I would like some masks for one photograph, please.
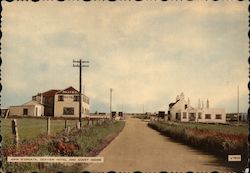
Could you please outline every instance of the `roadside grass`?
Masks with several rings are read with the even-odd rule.
[[[171,138],[176,141],[181,142],[192,147],[202,150],[217,156],[227,162],[228,155],[241,155],[241,162],[234,163],[230,162],[230,167],[233,167],[238,170],[244,169],[247,163],[248,143],[248,130],[247,126],[245,127],[225,125],[215,124],[194,124],[182,123],[160,122],[151,122],[147,125],[155,130],[159,131],[162,134]]]
[[[47,133],[47,119],[41,118],[42,119],[34,118],[17,118],[17,123],[19,138],[20,141],[29,140],[36,138],[38,135]],[[13,139],[11,123],[12,119],[8,118],[7,119],[1,118],[1,134],[3,138],[2,144],[4,148],[12,144]],[[51,134],[53,135],[64,130],[65,120],[57,120],[51,119]],[[76,121],[78,120],[68,120],[68,125],[72,128],[76,126]]]
[[[188,123],[184,122],[178,123],[175,122],[174,124],[183,128],[200,129],[205,129],[209,130],[222,132],[226,133],[235,134],[244,134],[248,135],[249,131],[248,130],[248,124],[240,125],[241,126],[226,124],[215,124],[197,123]],[[171,124],[172,123],[164,122],[167,124]]]
[[[95,156],[123,129],[125,122],[123,121],[115,121],[113,122],[109,121],[105,121],[101,125],[97,124],[91,127],[87,126],[81,130],[73,129],[69,134],[62,132],[57,134],[56,136],[50,137],[46,135],[41,135],[36,138],[31,144],[23,144],[17,152],[14,148],[9,150],[9,153],[12,153],[14,155],[22,154],[26,156]],[[83,169],[83,164],[75,164],[68,166],[58,163],[7,163],[5,159],[5,170],[13,172],[24,172],[22,173],[33,171],[43,173],[63,171],[64,172],[67,170],[72,169],[76,170]]]

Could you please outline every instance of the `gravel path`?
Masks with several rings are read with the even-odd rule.
[[[231,169],[219,165],[215,157],[203,153],[181,144],[172,141],[168,138],[161,135],[156,131],[151,129],[152,128],[147,127],[147,122],[142,121],[138,119],[130,118],[126,118],[126,124],[123,130],[98,156],[104,157],[104,163],[94,163],[89,165],[86,170],[93,172],[105,172],[113,170],[119,172],[132,172],[137,170],[145,172],[174,171],[182,172],[186,171],[203,172],[210,172],[216,170],[222,172],[229,172]]]

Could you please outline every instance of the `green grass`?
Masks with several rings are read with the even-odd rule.
[[[241,155],[242,161],[231,165],[236,170],[243,170],[243,169],[247,162],[248,144],[247,140],[248,134],[248,126],[236,126],[216,124],[208,124],[176,123],[164,122],[166,123],[160,122],[149,122],[148,126],[158,131],[162,134],[171,138],[174,140],[196,148],[210,153],[215,155],[224,160],[227,161],[228,155],[235,155],[233,154]]]
[[[65,137],[69,138],[70,142],[78,145],[79,147],[74,151],[73,156],[93,156],[97,154],[101,149],[107,145],[109,141],[115,137],[123,128],[126,122],[122,121],[116,121],[112,122],[108,121],[101,124],[101,125],[97,124],[90,127],[86,127],[85,129],[81,130],[74,130],[69,133],[71,134],[63,133],[58,134],[47,143],[41,144],[37,144],[39,151],[33,154],[35,156],[43,156],[47,155],[54,156],[67,156],[61,153],[57,153],[53,152],[52,148],[57,148],[56,142],[60,140]],[[36,171],[41,173],[54,172],[62,171],[65,172],[72,172],[72,170],[76,170],[83,169],[82,164],[75,164],[71,166],[66,166],[62,164],[58,163],[42,163],[42,168],[39,168],[37,163],[6,163],[6,160],[4,160],[6,166],[5,169],[12,172],[27,172]],[[65,147],[64,151],[68,149]],[[60,127],[62,126],[57,125]]]
[[[229,133],[232,134],[238,134],[242,133],[244,134],[248,134],[248,124],[239,126],[233,125],[229,125],[217,124],[213,124],[197,123],[175,123],[175,124],[184,128],[191,128],[204,129],[216,131]],[[167,121],[166,124],[168,124]]]
[[[27,118],[17,118],[17,124],[19,136],[20,141],[33,139],[39,135],[40,134],[48,133],[47,132],[47,119]],[[12,141],[13,137],[12,133],[11,124],[12,119],[5,119],[1,118],[1,134],[3,137],[3,148],[8,143]],[[51,119],[51,133],[52,135],[64,130],[65,122],[65,120],[55,120]],[[68,125],[72,126],[70,127],[72,128],[76,127],[76,121],[78,120],[68,120]]]

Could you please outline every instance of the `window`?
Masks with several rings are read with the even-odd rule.
[[[222,115],[220,114],[216,114],[216,119],[222,119]]]
[[[198,114],[198,119],[202,119],[202,113],[200,111]]]
[[[189,113],[189,121],[195,121],[196,117],[196,113]]]
[[[183,119],[186,119],[187,117],[187,113],[185,112],[183,112]]]
[[[63,110],[63,115],[74,115],[74,108],[72,107],[64,107]]]
[[[211,114],[205,114],[205,119],[211,119]]]
[[[187,104],[185,104],[185,109],[187,109]]]
[[[25,108],[23,110],[23,115],[28,115],[28,110],[29,109]]]
[[[64,96],[63,95],[59,95],[58,97],[58,101],[64,101]]]
[[[74,102],[79,101],[79,96],[74,96],[74,101],[76,101]]]

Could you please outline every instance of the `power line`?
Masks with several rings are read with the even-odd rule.
[[[88,61],[84,61],[81,59],[79,60],[73,60],[73,67],[78,67],[79,69],[79,115],[80,129],[82,126],[82,68],[85,67],[89,67],[88,63],[90,62]]]

